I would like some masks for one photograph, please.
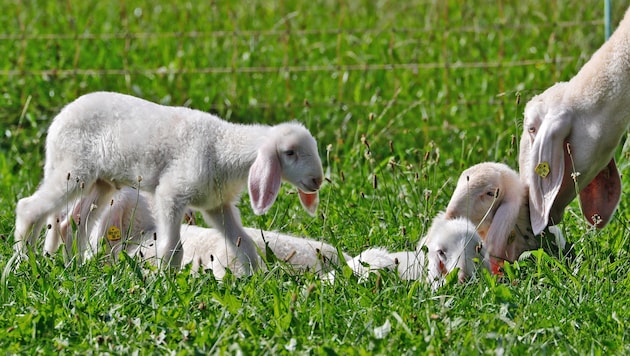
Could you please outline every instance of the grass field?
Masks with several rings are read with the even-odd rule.
[[[33,193],[42,176],[46,130],[53,116],[67,103],[83,93],[99,90],[120,91],[165,104],[182,105],[213,112],[230,121],[273,123],[295,119],[304,123],[316,136],[329,182],[322,187],[319,215],[311,219],[300,208],[293,190],[286,184],[276,203],[265,216],[254,216],[245,193],[240,206],[245,225],[322,239],[354,255],[371,245],[396,250],[413,248],[436,213],[445,208],[460,171],[482,161],[499,161],[516,168],[523,108],[530,97],[575,74],[604,40],[603,1],[290,1],[4,1],[0,18],[0,228],[0,268],[4,269],[0,289],[0,349],[8,354],[93,353],[350,354],[626,354],[630,353],[630,207],[627,197],[630,192],[630,140],[625,139],[616,156],[623,178],[623,197],[612,223],[601,231],[592,230],[581,217],[576,203],[570,206],[561,227],[567,240],[575,244],[575,261],[558,260],[540,252],[510,267],[502,279],[484,273],[465,285],[450,283],[435,292],[422,282],[407,282],[388,272],[361,283],[347,270],[339,270],[334,284],[323,283],[313,274],[294,275],[285,265],[274,264],[268,273],[216,282],[210,273],[195,278],[187,271],[175,274],[148,272],[130,258],[114,264],[104,256],[83,265],[37,255],[10,272],[5,268],[11,255],[16,201]],[[613,27],[621,20],[625,5],[613,0]],[[384,339],[374,329],[391,325]]]

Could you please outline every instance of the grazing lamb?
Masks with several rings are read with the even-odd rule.
[[[151,196],[128,187],[124,187],[113,194],[111,202],[104,213],[90,221],[91,226],[90,247],[94,252],[104,239],[106,243],[106,253],[110,253],[115,259],[123,249],[132,256],[136,255],[145,260],[154,262],[157,254],[157,248],[154,236],[156,225],[151,212],[152,204]],[[237,247],[227,242],[219,230],[191,225],[182,225],[180,229],[183,255],[181,267],[191,263],[194,271],[211,269],[217,279],[223,278],[228,268],[238,277],[247,274],[249,267],[238,258]],[[251,228],[244,228],[244,230],[264,256],[268,247],[278,259],[284,261],[299,271],[310,270],[320,274],[332,265],[337,265],[339,261],[339,252],[333,246],[319,241],[283,234],[273,231],[263,231]],[[60,214],[61,219],[57,226],[58,232],[54,235],[49,228],[46,239],[71,236],[70,214]],[[94,195],[87,195],[82,202],[73,205],[90,204],[89,199],[95,200]],[[350,256],[344,254],[344,259],[349,260]],[[47,240],[46,244],[55,245]],[[64,242],[72,241],[66,238]],[[56,242],[57,249],[60,242]],[[50,254],[55,250],[48,250]]]
[[[565,207],[574,199],[579,190],[582,213],[589,223],[601,229],[609,222],[619,202],[621,193],[621,179],[614,160],[615,150],[630,125],[630,31],[630,11],[629,9],[614,33],[570,81],[556,84],[527,102],[524,113],[524,131],[521,139],[519,161],[521,178],[529,188],[529,202],[531,222],[534,234],[539,234],[546,226],[558,224],[562,219]]]
[[[497,273],[502,260],[515,261],[522,252],[539,248],[539,242],[534,236],[529,228],[529,219],[527,207],[527,190],[520,180],[518,173],[505,164],[492,162],[485,162],[473,166],[463,171],[458,180],[457,185],[447,206],[445,214],[446,219],[466,217],[477,226],[477,231],[483,240],[486,248],[493,272]]]
[[[97,198],[96,209],[103,209],[117,187],[135,186],[154,195],[157,238],[156,254],[160,263],[170,262],[175,268],[181,264],[180,224],[187,206],[196,209],[233,244],[239,246],[239,256],[244,264],[256,269],[258,256],[255,245],[243,229],[239,212],[234,205],[247,181],[252,206],[256,215],[266,212],[276,199],[282,178],[297,187],[301,202],[309,213],[314,214],[318,204],[317,192],[323,180],[323,171],[315,140],[301,124],[285,123],[274,126],[242,125],[227,122],[207,113],[183,107],[168,107],[123,94],[104,92],[97,92],[82,96],[65,107],[54,120],[48,131],[43,183],[32,196],[22,199],[17,203],[15,235],[17,252],[24,252],[27,243],[31,243],[46,219],[52,226],[56,221],[55,213],[67,202],[75,200],[84,192],[93,192]],[[91,224],[83,222],[77,234],[79,248],[84,248]],[[79,217],[87,217],[91,206],[80,206]]]
[[[467,218],[458,218],[446,219],[443,214],[439,214],[433,221],[428,233],[418,244],[416,251],[407,251],[391,253],[381,248],[370,248],[348,262],[348,264],[358,276],[365,276],[372,270],[388,268],[396,268],[401,278],[409,280],[423,279],[432,284],[433,288],[437,288],[443,284],[445,276],[458,267],[458,278],[461,283],[475,274],[477,267],[475,259],[479,260],[485,268],[489,267],[484,257],[484,250],[481,238],[476,232],[476,228]]]

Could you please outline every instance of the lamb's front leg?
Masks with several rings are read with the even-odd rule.
[[[226,238],[237,247],[238,257],[246,268],[250,265],[252,270],[258,269],[260,256],[256,245],[247,233],[242,226],[242,221],[238,209],[234,206],[230,204],[226,204],[216,209],[202,212],[204,218],[223,234]]]
[[[157,239],[157,262],[160,267],[168,265],[177,269],[181,268],[182,258],[182,245],[180,235],[180,227],[186,206],[185,202],[175,198],[169,198],[156,192],[155,199],[155,213],[157,229],[156,235]]]

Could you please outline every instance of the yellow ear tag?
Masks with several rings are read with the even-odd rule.
[[[550,172],[550,167],[548,163],[549,162],[541,162],[536,166],[535,171],[540,177],[545,178],[547,177]]]
[[[121,239],[121,232],[119,228],[115,226],[112,226],[108,229],[107,234],[107,239],[110,241],[117,241]]]

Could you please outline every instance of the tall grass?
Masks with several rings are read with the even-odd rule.
[[[322,187],[318,218],[306,217],[288,186],[265,216],[254,216],[244,195],[241,208],[244,224],[323,239],[354,255],[368,246],[383,246],[393,250],[413,248],[434,215],[446,205],[461,169],[483,161],[500,161],[516,168],[523,107],[527,100],[557,81],[569,79],[603,42],[603,5],[600,1],[522,2],[488,1],[283,1],[236,2],[132,1],[7,2],[0,17],[0,135],[0,233],[5,243],[0,245],[0,268],[6,269],[10,257],[16,199],[32,194],[41,178],[46,128],[59,109],[82,93],[98,90],[125,92],[170,105],[185,105],[217,113],[230,121],[274,123],[294,119],[305,123],[316,136],[329,181]],[[623,177],[623,197],[613,221],[603,231],[594,230],[585,223],[576,204],[570,205],[561,228],[575,248],[575,260],[558,260],[538,251],[508,268],[502,280],[484,273],[468,284],[449,283],[436,293],[420,282],[403,281],[388,272],[361,283],[345,269],[338,269],[335,284],[324,283],[310,273],[296,275],[281,264],[274,264],[268,273],[216,282],[211,274],[158,273],[128,258],[114,264],[103,256],[80,266],[59,256],[45,257],[38,252],[2,278],[0,297],[0,348],[7,353],[97,352],[126,353],[316,353],[320,354],[449,353],[628,353],[630,309],[629,205],[630,144],[627,138],[616,154]],[[614,24],[620,20],[625,5],[615,1]]]

